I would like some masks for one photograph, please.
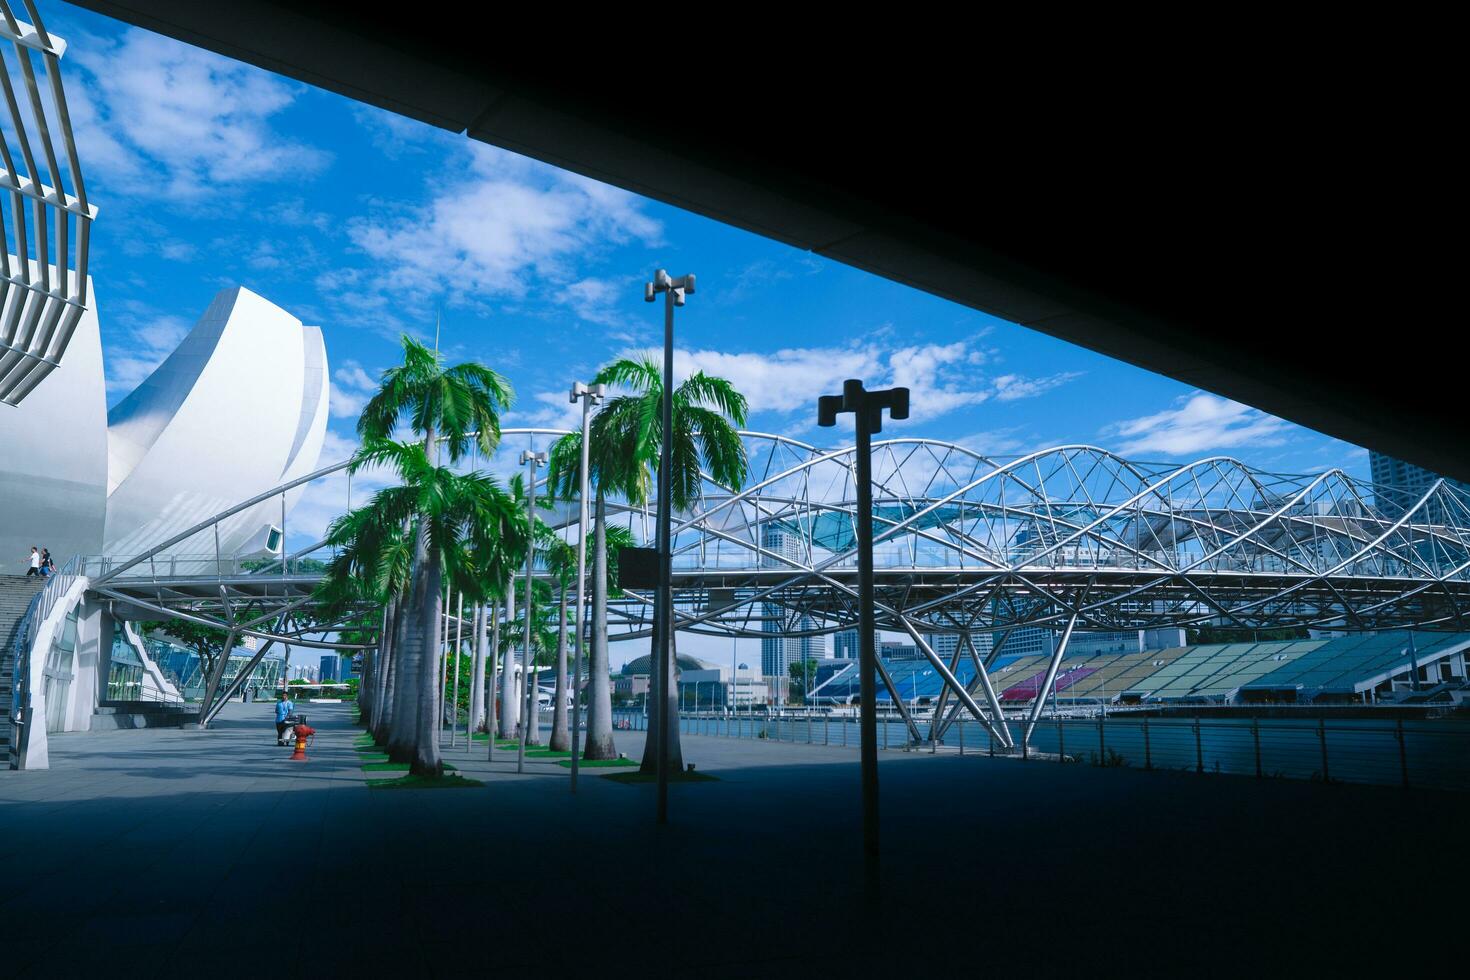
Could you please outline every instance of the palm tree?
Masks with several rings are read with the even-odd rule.
[[[548,746],[554,751],[566,751],[571,748],[567,706],[568,679],[567,662],[568,593],[576,577],[576,549],[558,538],[545,553],[545,565],[557,582],[558,600],[555,688],[552,731]]]
[[[461,587],[476,590],[472,561],[460,561],[462,546],[472,537],[482,558],[498,547],[480,522],[495,523],[493,515],[504,506],[504,494],[491,480],[474,473],[464,478],[437,464],[442,454],[456,463],[473,443],[488,459],[500,439],[499,413],[513,402],[513,388],[495,371],[474,362],[442,368],[438,354],[404,335],[404,363],[384,371],[378,389],[359,417],[358,433],[364,443],[350,470],[369,465],[393,465],[405,485],[381,491],[384,518],[391,512],[402,525],[413,525],[415,538],[408,606],[399,627],[402,661],[393,711],[398,720],[409,713],[406,709],[410,692],[416,698],[416,720],[411,773],[438,776],[443,770],[438,754],[437,674],[442,585],[446,569]],[[423,440],[416,449],[390,438],[401,421]]]
[[[410,578],[413,540],[403,526],[385,526],[372,501],[367,506],[354,510],[332,522],[326,540],[337,549],[315,594],[320,608],[328,615],[353,605],[363,604],[383,610],[377,651],[365,654],[360,700],[364,702],[363,720],[379,745],[389,743],[393,717],[393,700],[401,647],[394,643]]]
[[[514,582],[515,573],[525,568],[528,539],[527,491],[523,474],[517,473],[510,480],[508,495],[515,512],[508,516],[499,534],[504,543],[505,555],[501,583],[495,590],[503,598],[505,609],[504,623],[507,631],[513,630],[516,619],[516,602],[520,594]],[[499,695],[499,732],[502,739],[515,736],[522,712],[520,702],[528,691],[522,686],[522,699],[517,698],[517,686],[514,664],[515,647],[502,639],[500,646],[506,651]],[[537,517],[534,531],[538,548],[547,548],[556,541],[554,533]],[[550,509],[554,504],[541,495],[536,503],[543,509]],[[529,732],[530,740],[535,741],[535,732]],[[523,665],[523,680],[529,665]]]
[[[661,367],[652,354],[615,360],[598,372],[592,383],[614,386],[627,392],[611,399],[591,422],[589,460],[597,489],[596,548],[594,582],[606,586],[605,493],[619,493],[633,506],[647,505],[653,489],[663,436],[660,406],[663,392]],[[682,381],[672,392],[671,475],[671,504],[676,511],[687,511],[699,495],[704,474],[725,487],[737,490],[745,480],[748,459],[736,428],[746,423],[747,401],[728,381],[699,372]],[[553,485],[564,491],[575,486],[580,468],[580,434],[560,439],[552,459]],[[655,711],[677,711],[677,659],[671,656],[663,703]],[[668,763],[676,773],[683,769],[677,726],[670,726]],[[606,635],[605,597],[599,587],[594,612],[594,634]],[[599,735],[591,728],[594,711],[589,709],[588,758],[605,758],[592,754]],[[642,763],[645,772],[657,766],[654,754],[645,750]],[[594,638],[594,659],[599,644]]]

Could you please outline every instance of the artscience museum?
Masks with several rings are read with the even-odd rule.
[[[181,343],[139,386],[108,411],[104,397],[104,365],[95,306],[81,316],[64,360],[23,403],[0,414],[0,501],[0,572],[22,574],[31,544],[48,548],[59,564],[74,555],[126,555],[171,536],[241,500],[311,472],[318,462],[328,420],[328,364],[321,331],[248,289],[237,286],[221,290]],[[221,522],[219,547],[222,554],[279,551],[282,502],[275,498]],[[298,500],[304,485],[286,494],[287,510]]]

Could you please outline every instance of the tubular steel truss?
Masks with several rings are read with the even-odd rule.
[[[1028,741],[1074,630],[1134,630],[1209,623],[1256,629],[1305,625],[1361,630],[1405,627],[1470,629],[1470,497],[1440,480],[1420,495],[1365,483],[1336,470],[1305,476],[1266,473],[1224,456],[1177,465],[1135,463],[1093,446],[1064,446],[1010,459],[989,458],[957,445],[921,438],[897,438],[873,445],[877,624],[909,635],[956,699],[945,720],[931,722],[929,738],[938,738],[961,709],[973,715],[1008,749],[1016,743],[986,671],[1016,627],[1052,628],[1062,634],[1020,736]],[[705,478],[690,511],[676,516],[673,539],[676,624],[682,630],[759,638],[812,635],[852,628],[857,621],[853,449],[825,450],[779,436],[744,432],[751,478],[739,492]],[[204,547],[218,523],[245,508],[346,467],[344,461],[250,499],[132,558],[85,559],[90,591],[137,617],[158,614],[218,626],[234,634],[309,646],[344,646],[323,639],[338,626],[311,616],[316,573],[301,562],[323,543],[254,567]],[[609,605],[615,640],[649,635],[652,596],[629,590]],[[963,687],[954,674],[960,651],[945,665],[924,636],[958,632],[976,667],[975,682]],[[613,501],[609,513],[639,540],[652,541],[653,514],[645,507]],[[502,445],[559,436],[561,429],[506,429]],[[916,743],[924,738],[879,662],[879,672]],[[579,533],[574,507],[563,507],[550,522],[570,539]],[[995,631],[999,639],[983,662],[970,639],[974,631]]]
[[[89,233],[96,210],[88,202],[59,69],[66,42],[48,33],[32,0],[23,2],[31,23],[16,18],[9,0],[0,0],[0,40],[0,75],[6,111],[0,115],[0,224],[4,229],[0,250],[0,402],[17,406],[60,362],[86,305]],[[12,47],[15,68],[4,50]]]
[[[962,446],[924,438],[897,438],[873,445],[878,624],[897,632],[965,633],[1031,626],[1113,631],[1211,623],[1257,629],[1301,625],[1360,630],[1393,628],[1468,629],[1470,619],[1470,497],[1441,481],[1417,496],[1355,479],[1336,469],[1305,476],[1267,473],[1223,455],[1178,465],[1138,463],[1093,446],[1064,446],[1010,459],[986,457]],[[690,512],[677,515],[674,528],[676,616],[680,630],[762,638],[811,635],[851,628],[856,623],[853,449],[826,450],[767,433],[743,433],[752,476],[738,493],[706,478]],[[131,559],[88,559],[91,589],[117,601],[181,613],[250,635],[298,643],[321,627],[276,633],[259,625],[308,606],[316,574],[299,563],[321,543],[261,567],[247,569],[235,558],[207,552],[213,526],[238,510],[346,467],[341,462],[259,495]],[[652,597],[630,590],[612,604],[610,624],[619,640],[648,635]],[[652,541],[651,509],[613,501],[609,513],[640,541]],[[504,443],[559,436],[561,429],[505,429]],[[576,536],[576,508],[566,506],[550,522],[569,537]]]
[[[1008,460],[986,457],[960,446],[922,438],[898,438],[873,446],[875,545],[879,628],[957,633],[1031,626],[1104,630],[1130,630],[1208,623],[1254,628],[1306,625],[1355,629],[1399,628],[1465,629],[1470,619],[1470,497],[1441,481],[1419,496],[1359,481],[1336,469],[1309,476],[1269,474],[1229,457],[1212,457],[1182,465],[1143,464],[1092,446],[1063,446]],[[748,433],[752,478],[739,493],[705,480],[701,500],[675,524],[675,567],[679,628],[769,638],[773,614],[787,637],[851,628],[856,622],[853,449],[823,450],[781,437]],[[627,629],[646,631],[651,605],[634,595],[618,610]],[[629,527],[639,536],[642,522],[629,513]]]

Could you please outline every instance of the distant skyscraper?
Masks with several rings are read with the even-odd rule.
[[[833,656],[838,659],[845,659],[856,660],[860,658],[859,635],[857,628],[838,632],[833,637]],[[875,631],[874,636],[875,650],[881,650],[882,642],[879,633]]]
[[[1380,453],[1369,451],[1372,482],[1379,487],[1388,488],[1388,492],[1376,492],[1374,504],[1383,516],[1394,518],[1401,515],[1441,476],[1422,467]],[[1446,484],[1470,495],[1470,484],[1446,477]],[[1431,522],[1444,521],[1440,508],[1430,507],[1424,516]]]
[[[947,662],[960,645],[960,635],[955,633],[947,633],[937,634],[923,634],[923,638],[936,655]]]
[[[338,656],[334,654],[320,656],[319,666],[321,683],[334,682],[339,681],[339,674],[338,670],[339,660]]]
[[[773,635],[762,639],[762,674],[771,677],[788,677],[791,665],[808,659],[822,660],[826,657],[826,636],[790,637]],[[760,556],[761,567],[786,568],[792,567],[779,558],[802,561],[802,539],[790,530],[773,524],[763,531],[762,546],[769,554]],[[778,634],[786,631],[789,613],[784,607],[774,604],[762,603],[763,632]],[[790,625],[794,631],[804,631],[818,628],[816,622],[809,617],[800,616]]]

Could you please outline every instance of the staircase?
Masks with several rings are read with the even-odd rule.
[[[27,610],[33,598],[42,588],[46,580],[38,576],[16,576],[0,575],[0,760],[8,759],[13,738],[10,714],[12,703],[15,669],[13,644]]]

